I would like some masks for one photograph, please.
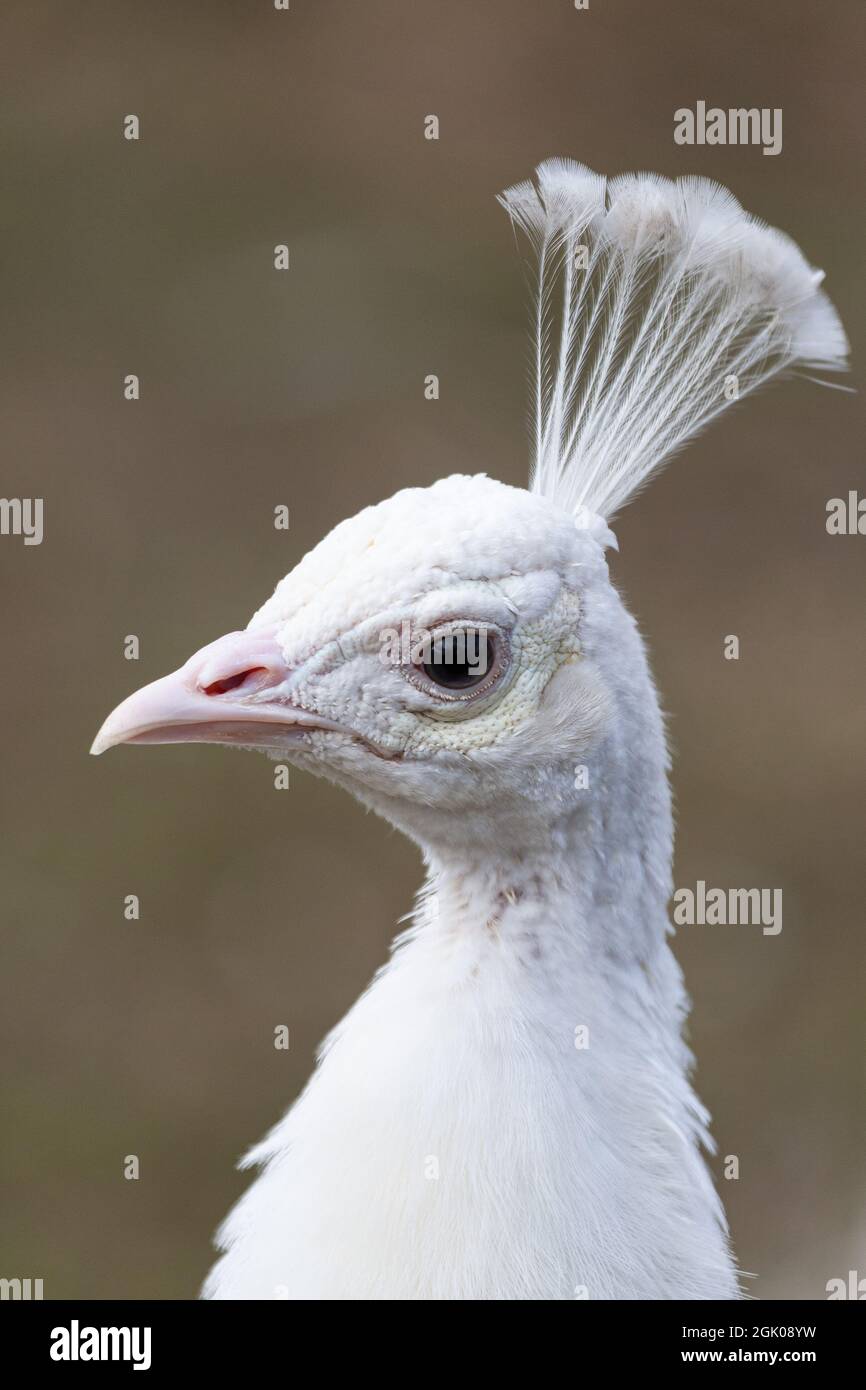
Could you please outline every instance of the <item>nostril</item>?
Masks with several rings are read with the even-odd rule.
[[[247,683],[252,677],[261,673],[266,673],[267,668],[261,667],[252,667],[227,677],[215,681],[206,686],[202,687],[203,693],[210,696],[221,695],[237,689]]]
[[[283,684],[291,674],[284,655],[275,642],[256,633],[237,632],[218,639],[191,657],[184,670],[186,680],[199,696],[222,697],[233,694],[237,699],[253,698]]]

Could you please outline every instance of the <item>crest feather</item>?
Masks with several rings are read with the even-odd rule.
[[[550,159],[537,168],[535,179],[517,185],[499,196],[515,227],[527,237],[537,264],[534,327],[534,455],[530,487],[571,512],[582,507],[610,519],[680,447],[727,406],[795,364],[818,370],[843,370],[848,346],[839,317],[820,285],[824,274],[811,268],[792,239],[747,214],[728,190],[706,178],[687,177],[672,181],[649,173],[624,175],[610,180],[571,160]]]

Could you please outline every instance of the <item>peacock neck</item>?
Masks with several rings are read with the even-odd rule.
[[[670,805],[663,771],[652,815],[608,796],[602,786],[569,814],[549,821],[541,833],[527,833],[522,848],[467,845],[427,851],[428,875],[412,934],[423,938],[430,952],[449,953],[462,964],[465,978],[540,1022],[574,1026],[590,1016],[619,1017],[623,1030],[632,1029],[644,1053],[648,1039],[663,1040],[665,1055],[679,1057],[678,1041],[684,1005],[679,971],[667,944],[671,848]]]
[[[641,962],[665,940],[668,930],[667,906],[672,886],[673,821],[663,741],[660,734],[635,754],[611,737],[584,772],[587,785],[575,789],[566,807],[534,806],[522,817],[497,807],[495,837],[474,839],[470,827],[440,843],[425,846],[430,892],[435,894],[439,919],[450,930],[498,932],[503,939],[520,930],[529,915],[547,923],[549,936],[571,942],[576,957],[587,951],[625,962]]]
[[[250,1158],[268,1165],[225,1234],[236,1246],[217,1269],[210,1286],[228,1297],[250,1286],[249,1270],[256,1265],[256,1290],[284,1285],[291,1296],[533,1299],[733,1297],[736,1285],[715,1197],[699,1155],[703,1113],[687,1082],[688,1054],[678,1034],[684,1006],[679,972],[666,943],[664,842],[599,787],[597,797],[544,827],[526,825],[521,847],[509,840],[507,815],[497,846],[473,845],[471,832],[426,850],[428,877],[412,925],[387,965],[330,1036],[304,1096]]]

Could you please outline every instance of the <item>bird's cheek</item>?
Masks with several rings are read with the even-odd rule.
[[[403,709],[404,681],[370,654],[360,654],[346,660],[335,668],[299,684],[295,693],[297,699],[305,708],[354,732],[362,739],[391,754],[402,752],[409,732],[414,724],[414,718]]]

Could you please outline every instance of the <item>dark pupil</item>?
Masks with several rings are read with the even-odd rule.
[[[485,640],[475,633],[451,635],[434,643],[430,662],[424,662],[422,668],[430,680],[442,687],[450,689],[468,689],[480,684],[493,666],[495,655],[494,640],[489,637]]]

